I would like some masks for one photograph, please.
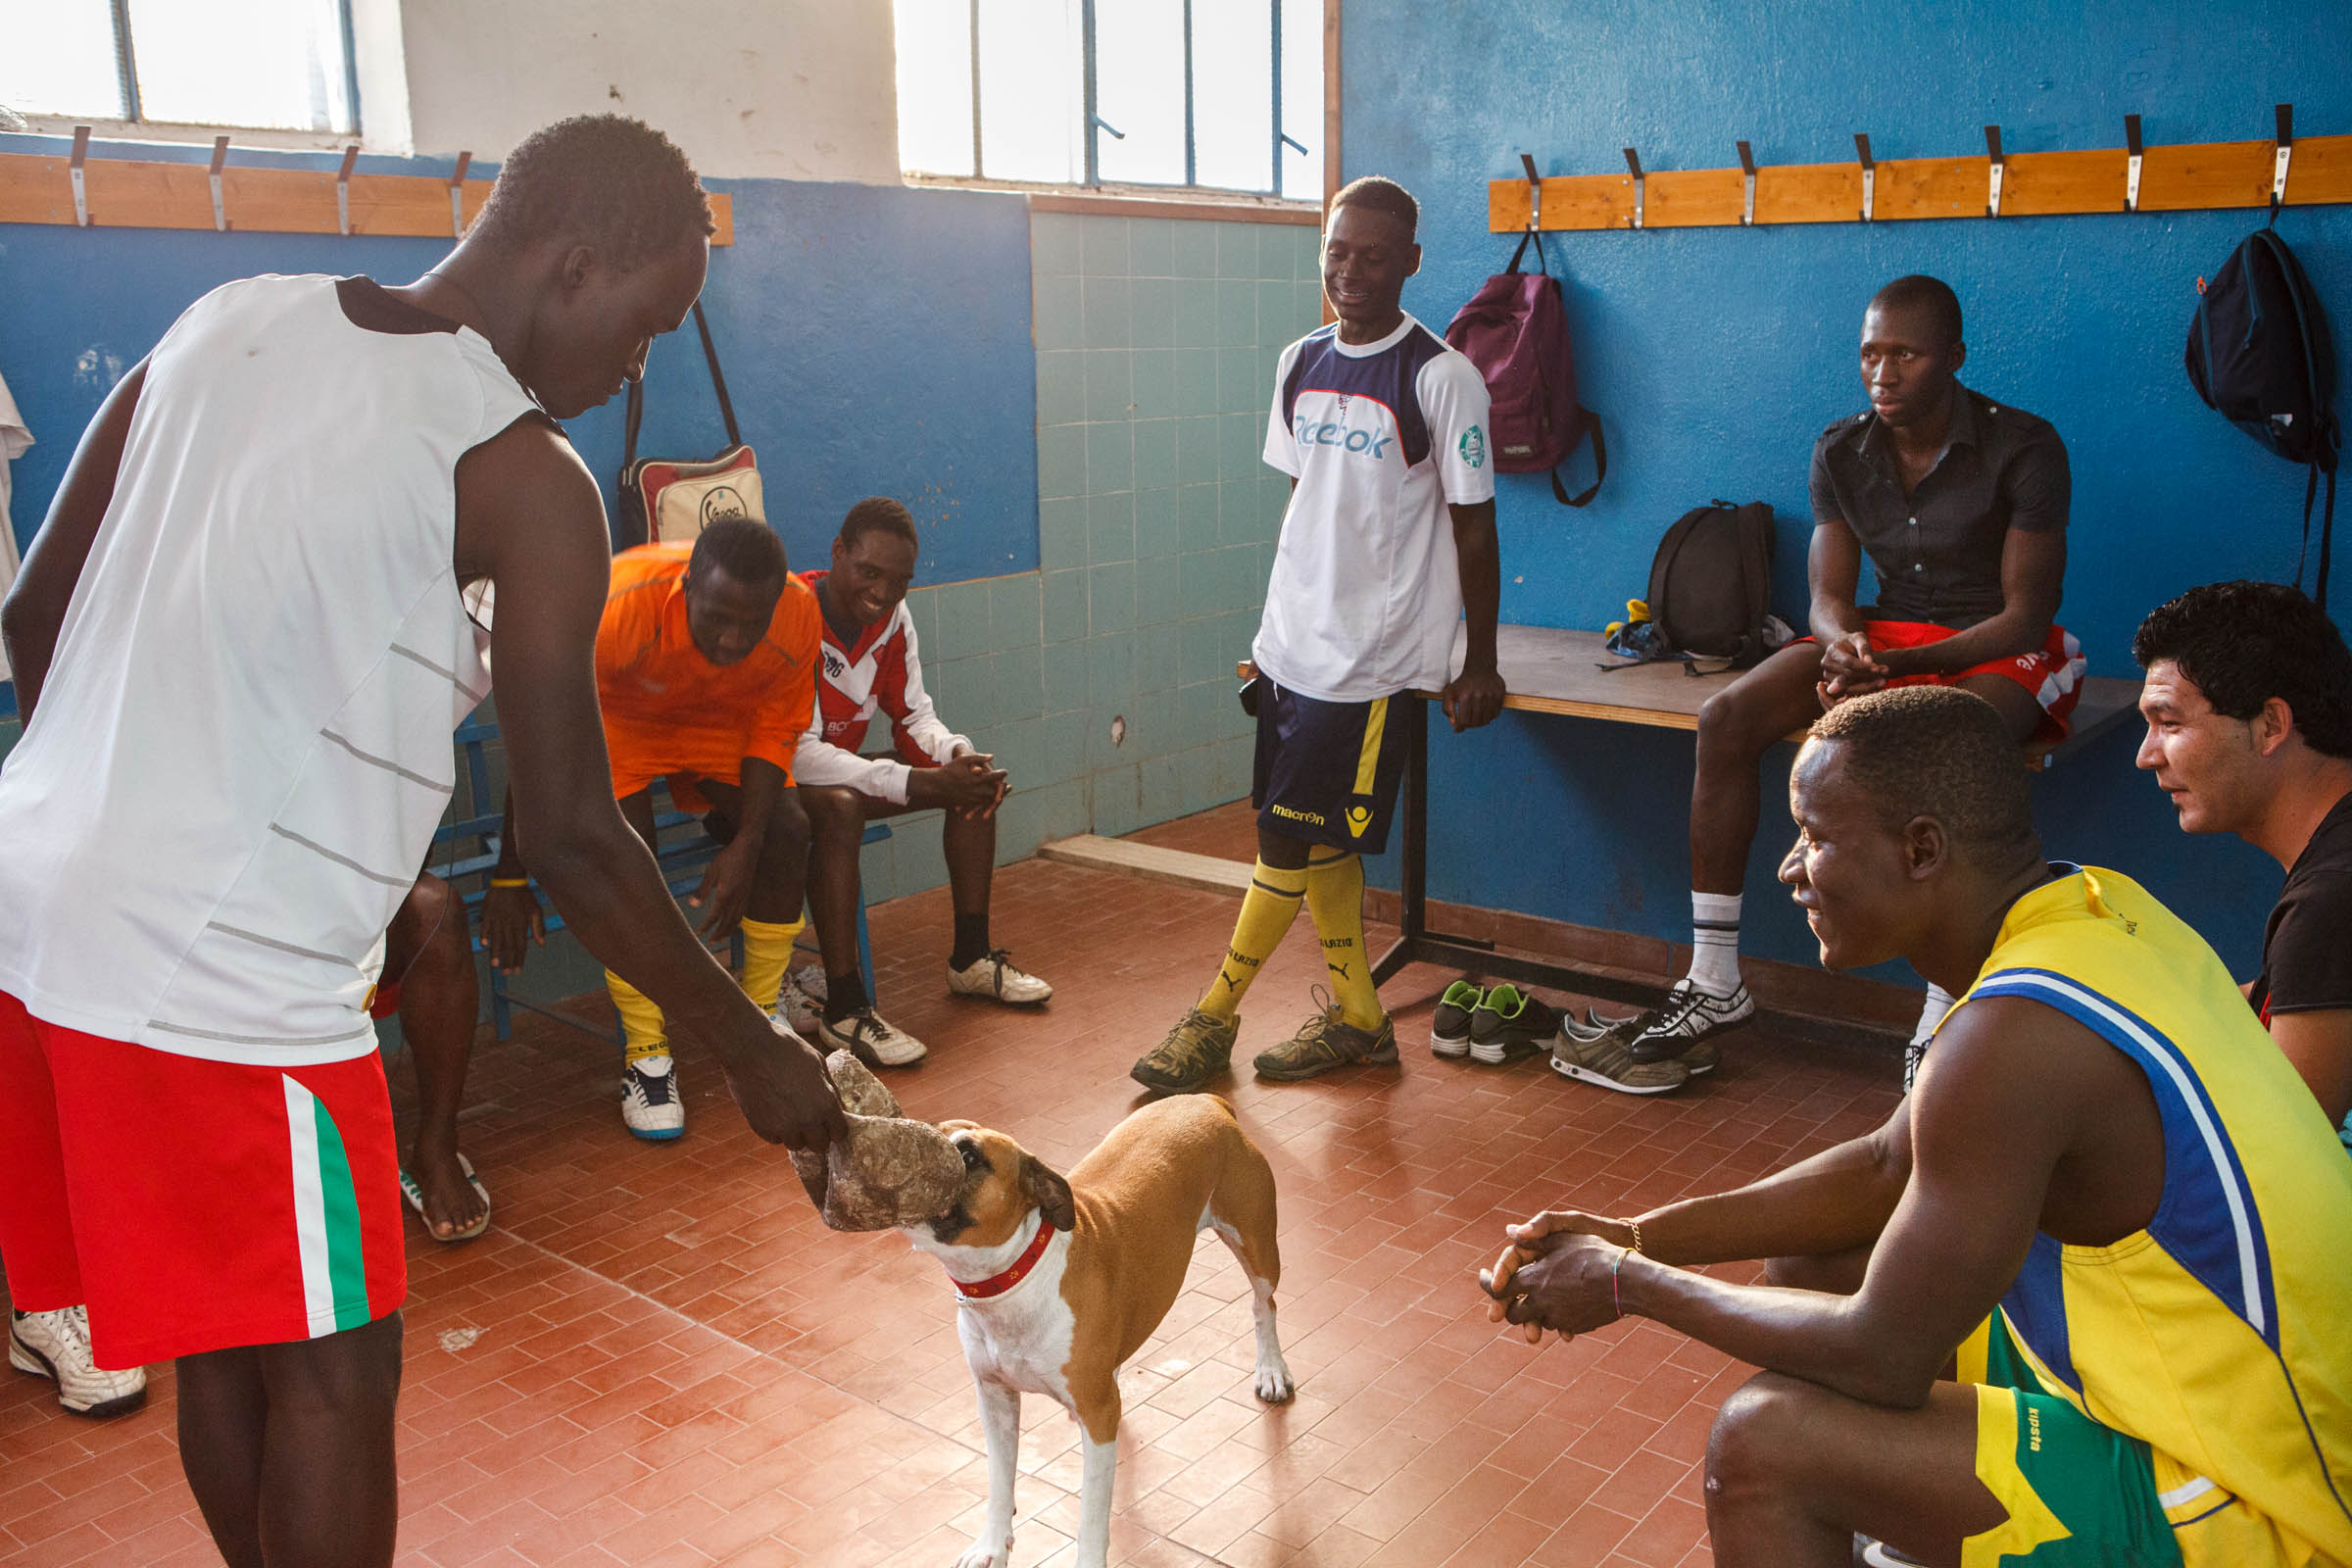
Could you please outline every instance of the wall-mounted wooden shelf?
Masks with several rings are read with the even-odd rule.
[[[207,164],[90,158],[82,164],[90,227],[210,230],[217,227]],[[336,234],[340,228],[335,171],[231,166],[221,169],[222,214],[231,231]],[[348,182],[350,232],[357,234],[455,238],[449,181],[432,176],[353,173]],[[70,156],[0,154],[0,222],[74,225],[76,220]],[[470,179],[462,182],[460,198],[464,220],[469,222],[491,190],[491,181]],[[732,244],[731,200],[715,192],[710,198],[717,226],[712,245]]]
[[[2276,142],[2251,141],[2145,147],[2138,212],[2267,207],[2271,197]],[[2121,148],[2007,154],[1999,218],[2125,212],[2129,151]],[[1875,221],[1986,218],[1991,159],[1980,156],[1876,161],[1872,215]],[[1863,213],[1863,166],[1858,160],[1839,164],[1758,167],[1755,172],[1754,224],[1859,221]],[[1736,168],[1644,172],[1642,227],[1740,225],[1745,206],[1745,171]],[[1629,229],[1634,226],[1635,179],[1630,172],[1547,177],[1542,180],[1542,230]],[[2283,206],[2352,203],[2352,135],[2295,137]],[[1490,183],[1490,229],[1500,234],[1528,227],[1532,187],[1524,177]]]

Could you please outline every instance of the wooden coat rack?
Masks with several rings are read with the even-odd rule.
[[[209,164],[87,158],[90,127],[79,126],[70,155],[0,155],[0,222],[111,227],[457,238],[486,200],[492,181],[465,178],[471,154],[461,153],[452,176],[353,174],[359,148],[347,146],[338,171],[229,166],[229,137],[217,137]],[[717,247],[732,244],[731,199],[715,192],[709,197],[717,228],[710,241]]]
[[[1875,161],[1866,135],[1855,135],[1856,158],[1849,163],[1758,167],[1747,141],[1739,142],[1740,168],[1645,172],[1635,149],[1625,148],[1627,173],[1539,177],[1531,156],[1521,154],[1525,176],[1490,183],[1490,231],[1610,229],[1954,219],[2295,206],[2352,202],[2352,135],[2294,138],[2290,105],[2279,105],[2272,140],[2162,146],[2143,146],[2137,115],[2127,117],[2126,147],[2004,154],[1998,125],[1985,127],[1986,152],[1981,156]]]

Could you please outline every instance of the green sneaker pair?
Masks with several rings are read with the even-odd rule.
[[[1561,1014],[1515,985],[1506,983],[1485,989],[1466,979],[1451,983],[1442,997],[1432,1017],[1431,1048],[1435,1054],[1450,1058],[1469,1057],[1486,1064],[1504,1064],[1544,1051],[1560,1026]]]

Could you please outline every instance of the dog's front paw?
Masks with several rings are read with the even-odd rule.
[[[1254,1393],[1261,1401],[1271,1404],[1287,1404],[1295,1395],[1295,1382],[1286,1364],[1277,1361],[1270,1365],[1260,1365],[1255,1373]]]
[[[956,1568],[1008,1568],[1011,1558],[1012,1539],[1008,1534],[1000,1546],[985,1539],[976,1542],[959,1556]]]

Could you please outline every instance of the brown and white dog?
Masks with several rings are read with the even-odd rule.
[[[1105,1565],[1120,1402],[1116,1372],[1154,1331],[1180,1294],[1198,1233],[1213,1229],[1239,1258],[1252,1289],[1256,1339],[1255,1395],[1269,1404],[1289,1401],[1295,1387],[1278,1344],[1274,1293],[1279,1277],[1275,1191],[1270,1169],[1222,1100],[1206,1095],[1173,1097],[1139,1108],[1062,1178],[1003,1134],[963,1120],[941,1123],[962,1155],[968,1176],[957,1202],[947,1214],[905,1229],[916,1248],[939,1256],[958,1290],[958,1333],[977,1387],[990,1471],[990,1501],[982,1533],[957,1568],[1007,1568],[1012,1544],[1020,1392],[1045,1394],[1068,1408],[1082,1427],[1083,1454],[1077,1568]]]

